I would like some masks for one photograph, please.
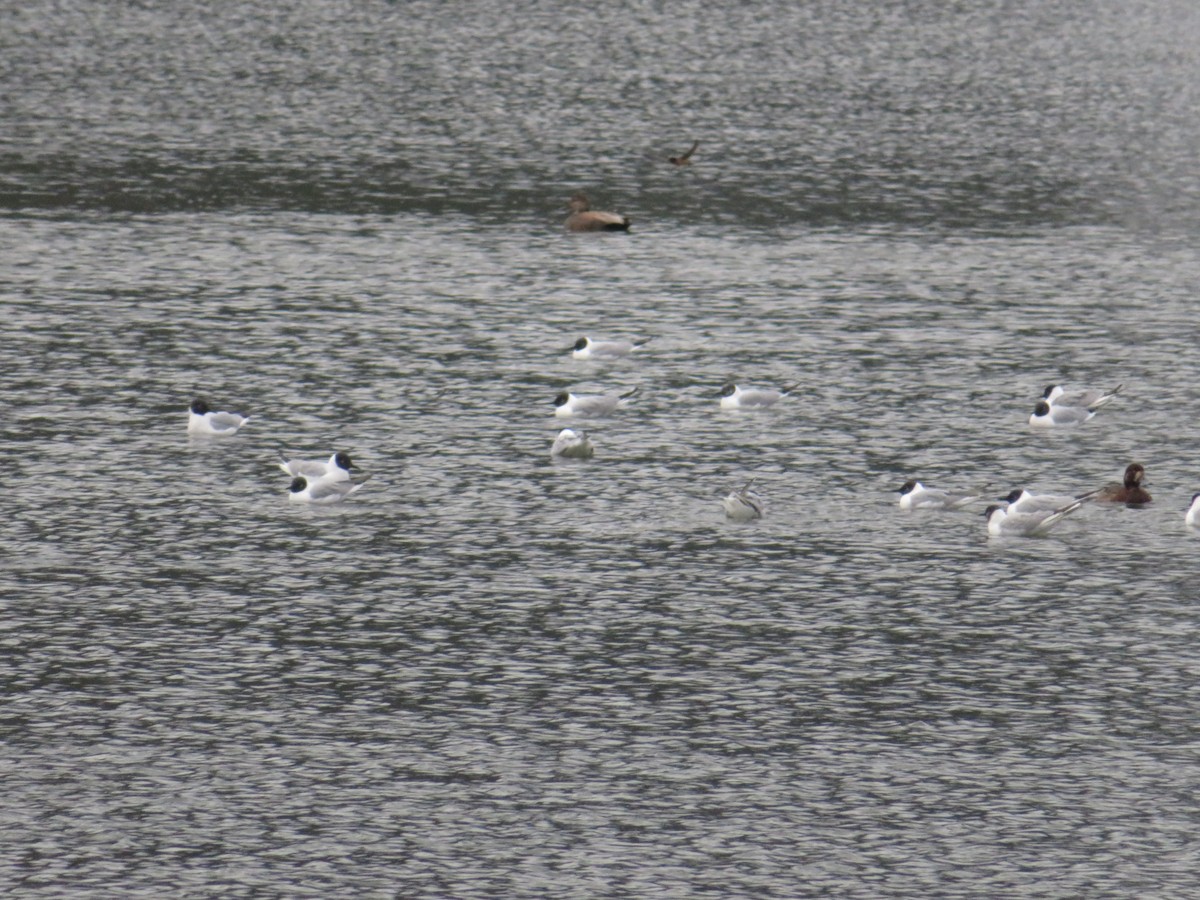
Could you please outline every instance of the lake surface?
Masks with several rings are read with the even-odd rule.
[[[1200,9],[1184,2],[694,4],[207,3],[70,5],[35,1],[4,12],[0,38],[0,454],[7,474],[0,532],[0,888],[12,896],[745,897],[1167,897],[1195,892],[1200,851],[1196,541],[1182,515],[1199,486],[1196,299],[1200,282]],[[1118,478],[1132,460],[1144,463],[1154,503],[1141,509],[1090,503],[1042,539],[988,539],[980,503],[957,513],[903,514],[895,503],[904,480],[998,497],[1015,487],[1076,493]],[[324,457],[347,448],[370,479],[347,503],[321,509],[289,504],[277,454]],[[582,422],[597,447],[594,460],[552,462],[555,393],[639,390],[616,415]],[[1117,399],[1080,428],[1038,434],[1025,423],[1044,386],[1124,387]],[[567,235],[565,201],[577,189],[634,219],[632,234]],[[186,408],[194,395],[253,417],[231,440],[189,440]],[[768,411],[720,411],[716,394],[726,380],[799,388]],[[628,359],[576,362],[566,350],[581,334],[650,340]],[[751,478],[768,505],[761,522],[727,522],[719,498]],[[666,164],[699,138],[693,166]]]

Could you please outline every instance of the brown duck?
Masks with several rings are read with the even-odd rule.
[[[632,222],[629,218],[615,213],[592,210],[588,199],[584,193],[578,191],[570,200],[568,206],[571,212],[565,222],[567,230],[575,232],[614,231],[628,231]]]
[[[1140,464],[1133,463],[1126,467],[1123,484],[1110,483],[1099,490],[1095,499],[1102,501],[1115,502],[1129,504],[1145,504],[1151,502],[1151,496],[1141,485],[1145,475],[1144,467]]]

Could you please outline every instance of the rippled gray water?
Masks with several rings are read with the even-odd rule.
[[[4,492],[0,568],[0,887],[18,895],[560,897],[1183,896],[1195,891],[1198,854],[1195,552],[1182,512],[1200,484],[1196,391],[1197,13],[1186,3],[751,6],[343,4],[317,1],[279,7],[25,4],[1,37],[0,212]],[[902,515],[894,491],[907,477],[950,488],[1082,490],[1112,479],[1134,458],[1146,464],[1154,504],[1141,510],[1087,506],[1043,540],[988,540],[980,514]],[[345,505],[317,510],[289,505],[276,451],[324,455],[346,447],[372,479]],[[640,389],[619,415],[585,423],[598,448],[592,462],[550,462],[557,391]],[[1036,434],[1023,424],[1044,385],[1058,381],[1125,389],[1092,423],[1066,433]],[[570,236],[560,230],[566,196],[578,187],[636,219],[632,235]],[[196,393],[254,418],[230,441],[188,441],[185,408]],[[726,379],[803,387],[769,412],[721,412],[715,394]],[[605,364],[572,361],[565,349],[582,333],[652,339],[635,357]],[[727,523],[718,498],[751,476],[769,506],[762,522]],[[703,141],[692,168],[664,164],[696,136]]]

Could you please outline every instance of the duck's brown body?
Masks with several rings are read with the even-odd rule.
[[[628,231],[632,221],[627,217],[609,212],[592,210],[585,194],[577,193],[571,199],[568,205],[571,212],[565,223],[567,230],[574,232],[615,231]]]

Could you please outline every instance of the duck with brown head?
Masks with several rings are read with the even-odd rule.
[[[1125,470],[1123,484],[1110,483],[1100,490],[1096,499],[1104,501],[1122,503],[1129,505],[1143,505],[1151,502],[1151,495],[1142,486],[1142,482],[1145,476],[1145,471],[1143,465],[1136,463],[1131,463]]]

